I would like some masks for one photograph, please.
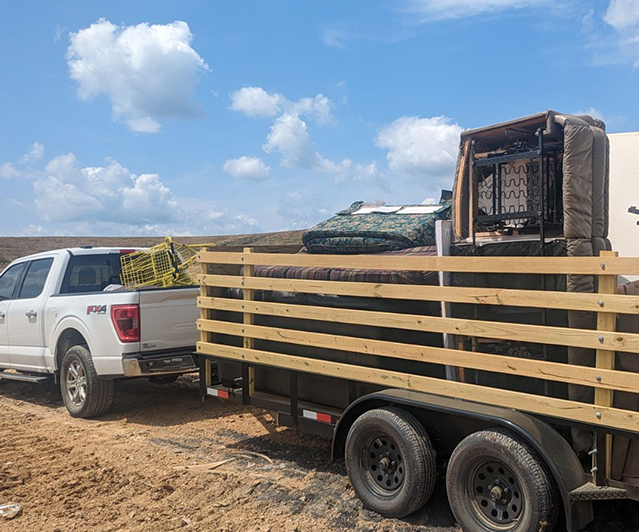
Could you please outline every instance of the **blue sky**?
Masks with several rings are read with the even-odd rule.
[[[440,189],[451,185],[460,131],[548,109],[571,113],[590,113],[604,119],[610,132],[639,130],[639,0],[365,0],[110,2],[64,1],[4,2],[0,23],[0,235],[141,235],[242,233],[308,227],[357,200],[414,203],[438,197]]]

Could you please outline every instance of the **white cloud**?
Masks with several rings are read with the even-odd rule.
[[[407,10],[411,13],[420,16],[422,22],[427,22],[471,17],[483,14],[497,13],[507,10],[511,10],[537,6],[552,3],[551,0],[407,0]]]
[[[351,167],[352,162],[346,159],[339,163],[334,162],[321,156],[316,150],[308,132],[307,125],[297,114],[285,113],[276,120],[271,129],[266,142],[263,146],[264,151],[268,153],[277,152],[282,156],[281,165],[290,168],[298,168],[318,171],[337,175],[341,175]]]
[[[618,34],[618,43],[622,53],[615,53],[615,60],[620,55],[626,60],[629,58],[633,63],[635,67],[639,67],[639,3],[635,0],[611,0],[604,18],[605,22],[615,29]]]
[[[202,72],[210,69],[200,55],[190,46],[193,36],[186,22],[178,21],[163,25],[140,24],[133,26],[117,26],[103,18],[89,27],[70,34],[70,44],[67,55],[70,76],[78,83],[78,96],[85,100],[103,94],[111,101],[114,120],[123,120],[132,131],[154,133],[159,131],[161,127],[159,120],[168,117],[190,117],[202,114],[199,108],[192,100],[192,94]]]
[[[283,95],[275,93],[270,94],[261,87],[244,87],[231,94],[232,103],[230,109],[241,112],[252,117],[271,117],[275,116],[281,112],[283,106],[287,101]]]
[[[245,114],[251,117],[273,117],[283,114],[308,116],[323,125],[334,125],[335,120],[331,113],[332,105],[331,101],[321,93],[312,98],[306,97],[296,101],[290,101],[284,95],[277,93],[269,93],[261,87],[244,87],[231,94],[231,109]]]
[[[209,202],[193,198],[179,198],[165,185],[157,174],[148,173],[139,175],[134,174],[115,160],[107,159],[105,166],[81,167],[73,153],[54,157],[42,170],[33,173],[33,187],[35,194],[35,212],[46,224],[47,231],[51,233],[74,234],[151,235],[224,234],[259,230],[259,222],[243,213],[231,213]]]
[[[635,0],[611,0],[605,15],[604,20],[609,24],[619,31],[635,27],[639,25],[639,3]]]
[[[600,110],[592,106],[584,110],[579,110],[574,113],[576,115],[587,115],[592,117],[593,118],[601,120],[605,122],[606,121],[603,114]]]
[[[9,162],[4,163],[0,164],[0,178],[4,179],[8,179],[22,176],[22,172],[17,169],[13,163]]]
[[[389,169],[402,174],[435,178],[450,177],[454,169],[458,151],[459,139],[462,128],[451,119],[443,116],[428,118],[423,118],[415,116],[404,116],[387,125],[380,130],[376,142],[377,146],[388,150],[387,158]]]
[[[281,198],[277,208],[277,212],[282,219],[284,223],[283,229],[288,230],[308,229],[320,221],[329,217],[329,212],[319,197],[309,197],[303,196],[299,191],[287,191]]]
[[[41,143],[36,141],[32,145],[27,153],[23,155],[21,161],[25,163],[32,163],[41,160],[44,155],[44,145]]]
[[[311,119],[321,125],[333,125],[336,121],[331,112],[333,105],[329,99],[320,93],[313,98],[307,97],[294,101],[288,100],[283,94],[269,93],[260,87],[245,87],[231,94],[232,109],[253,117],[275,117],[266,140],[262,147],[266,153],[278,153],[281,157],[280,163],[283,167],[308,170],[332,176],[338,182],[346,180],[365,181],[382,185],[383,174],[378,170],[376,163],[354,165],[350,159],[343,159],[340,163],[324,157],[316,150],[309,133],[306,119]],[[239,159],[227,161],[223,170],[237,178],[232,172],[241,173],[240,168],[251,166],[262,179],[268,175],[268,171],[264,171],[265,164],[260,160],[244,157]]]
[[[262,159],[254,157],[243,156],[239,158],[227,160],[223,166],[223,170],[232,177],[240,179],[259,180],[268,179],[271,168],[266,165]]]
[[[281,164],[286,167],[315,168],[320,166],[321,162],[321,158],[314,148],[307,130],[307,125],[298,115],[290,114],[284,114],[275,121],[267,138],[267,142],[263,146],[264,151],[268,153],[279,152],[282,156]]]

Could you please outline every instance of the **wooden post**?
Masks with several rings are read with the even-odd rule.
[[[598,464],[605,464],[605,468],[603,472],[597,470],[599,480],[610,479],[612,454],[612,434],[606,434],[605,439],[601,438],[600,440],[605,443],[605,449],[600,449],[598,444]],[[617,290],[617,275],[606,274],[602,263],[602,272],[598,277],[598,294],[616,294]],[[597,314],[597,330],[601,332],[614,332],[616,329],[616,321],[617,315],[613,312],[606,312],[602,301],[600,305],[605,310]],[[612,370],[615,366],[615,351],[600,349],[596,349],[596,368]],[[613,391],[608,389],[599,388],[595,388],[594,395],[594,400],[595,404],[607,407],[613,406]],[[619,253],[612,251],[600,251],[600,257],[617,257]],[[597,412],[597,416],[602,415]]]
[[[207,393],[207,388],[211,386],[211,361],[209,357],[204,357],[204,364],[203,368],[204,374],[200,379],[200,390],[203,400]],[[211,313],[213,312],[208,309],[200,307],[200,316],[202,320],[211,319]],[[205,284],[204,280],[202,280],[200,286],[200,298],[209,297],[208,288]],[[200,329],[200,342],[210,342],[211,333],[204,330]],[[200,255],[197,259],[201,266],[203,275],[209,273],[209,264],[200,262]],[[203,247],[200,251],[200,253],[207,250]]]
[[[248,366],[247,371],[244,373],[248,381],[242,385],[248,390],[248,396],[254,395],[255,390],[254,371],[254,367]],[[243,278],[246,279],[254,276],[254,266],[245,263],[243,267]],[[243,297],[244,301],[250,301],[254,300],[254,289],[243,287]],[[254,349],[254,339],[244,335],[243,340],[243,347],[246,349]],[[246,312],[243,313],[243,323],[249,325],[254,325],[254,314]],[[253,248],[244,248],[243,253],[245,255],[253,252]]]

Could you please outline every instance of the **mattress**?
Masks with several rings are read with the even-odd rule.
[[[302,238],[308,253],[346,254],[360,254],[375,253],[435,245],[435,221],[449,218],[451,209],[449,201],[439,205],[415,205],[366,207],[362,201],[354,203],[347,209],[338,213],[333,217],[320,223],[305,233]]]
[[[405,271],[365,269],[349,269],[314,267],[266,266],[256,266],[254,274],[258,277],[336,281],[345,281],[394,284],[438,284],[437,272],[425,271]],[[421,246],[402,250],[378,253],[377,256],[436,256],[436,246]]]

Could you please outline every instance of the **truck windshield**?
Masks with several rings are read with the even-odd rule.
[[[121,254],[115,253],[108,254],[84,255],[79,255],[71,257],[65,273],[60,292],[62,294],[77,293],[100,292],[104,290],[107,286],[114,284],[120,284],[120,260]]]

